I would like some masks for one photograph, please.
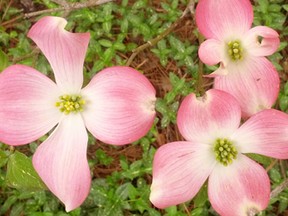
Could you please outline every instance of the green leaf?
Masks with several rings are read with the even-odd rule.
[[[142,9],[140,8],[145,8],[146,4],[147,3],[143,0],[139,0],[137,1],[136,1],[134,5],[132,7],[133,10]]]
[[[165,210],[168,214],[166,215],[171,216],[176,216],[177,214],[177,206],[170,206],[172,207],[165,208]]]
[[[130,182],[126,183],[123,183],[125,184],[119,186],[116,191],[115,194],[116,194],[118,198],[123,200],[127,199],[127,198],[129,194],[129,190],[131,186],[132,186]]]
[[[98,149],[95,154],[97,159],[98,160],[100,164],[102,164],[106,166],[112,163],[113,159],[113,157],[108,156],[102,149]]]
[[[258,1],[260,8],[261,12],[266,13],[268,9],[269,4],[268,0],[258,0]]]
[[[269,175],[272,181],[276,183],[280,183],[281,181],[281,175],[279,171],[277,169],[273,168],[269,171]]]
[[[129,25],[128,18],[127,20],[126,18],[122,20],[120,25],[121,29],[121,32],[125,33],[128,32]]]
[[[0,51],[0,72],[4,70],[8,65],[8,57],[1,49]]]
[[[203,207],[208,199],[207,184],[204,184],[200,190],[197,194],[194,199],[194,203],[195,207]]]
[[[8,211],[11,206],[15,203],[16,203],[17,199],[17,196],[15,195],[11,195],[13,196],[9,196],[1,207],[0,210],[0,215],[2,215]]]
[[[136,209],[137,208],[140,212],[142,215],[144,211],[149,208],[149,205],[146,203],[148,202],[146,202],[142,199],[137,199],[135,202]]]
[[[104,53],[103,56],[103,60],[106,65],[110,63],[111,60],[115,54],[115,51],[113,47],[108,48]]]
[[[184,53],[185,51],[185,47],[184,43],[175,37],[171,36],[169,38],[169,42],[172,48],[176,50],[177,50],[178,53]]]
[[[273,161],[273,159],[269,157],[257,154],[251,153],[247,153],[249,154],[245,154],[249,157],[259,163],[263,164],[265,166],[263,167],[268,167]]]
[[[288,205],[288,201],[286,197],[282,196],[280,197],[283,199],[280,199],[278,212],[281,213],[285,211],[287,209]]]
[[[0,150],[0,168],[4,166],[4,164],[5,166],[8,160],[8,153],[4,152],[6,151]]]
[[[161,213],[160,213],[156,210],[152,208],[150,208],[147,210],[149,214],[149,216],[161,216]]]
[[[22,153],[21,153],[17,151],[9,157],[7,165],[7,170],[6,181],[8,185],[17,189],[24,190],[41,190],[46,189],[46,187],[44,183],[43,183],[33,167],[31,159]]]
[[[101,46],[106,47],[108,48],[112,46],[112,42],[108,40],[104,39],[102,39],[98,41]]]
[[[268,11],[269,10],[271,12],[280,12],[281,10],[281,6],[277,4],[273,4],[269,5]]]
[[[119,42],[115,42],[113,45],[113,46],[116,50],[123,51],[127,48],[126,47],[123,43]]]
[[[284,93],[287,97],[288,95],[288,82],[286,82],[284,86]]]
[[[288,107],[288,96],[285,95],[281,95],[279,98],[279,104],[280,108],[282,111],[286,111]]]
[[[197,208],[193,209],[193,211],[191,212],[191,216],[206,216],[210,215],[207,210],[208,209],[202,208]]]
[[[103,22],[102,26],[103,30],[107,33],[110,33],[112,27],[112,23],[110,20],[108,21]]]
[[[24,203],[19,203],[15,204],[12,208],[11,213],[10,211],[10,216],[17,216],[21,215],[22,211],[23,213],[24,207]]]

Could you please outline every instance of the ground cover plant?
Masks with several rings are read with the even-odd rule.
[[[88,163],[91,175],[91,186],[88,197],[78,208],[65,209],[64,201],[54,189],[53,194],[46,188],[52,185],[45,183],[38,177],[37,170],[44,181],[45,170],[41,171],[31,164],[37,148],[53,133],[51,131],[35,141],[31,139],[27,140],[28,145],[12,146],[4,144],[12,141],[2,139],[0,146],[0,215],[29,215],[33,216],[72,215],[116,215],[168,215],[212,215],[225,214],[217,204],[213,208],[208,197],[208,181],[198,182],[203,187],[193,196],[176,204],[171,198],[165,204],[149,195],[155,188],[153,169],[157,169],[153,164],[155,153],[158,149],[170,148],[167,143],[189,140],[190,136],[185,131],[183,124],[191,124],[188,120],[181,124],[186,117],[185,105],[179,105],[184,101],[191,103],[191,93],[200,96],[206,91],[212,95],[213,79],[204,75],[210,74],[220,66],[219,61],[212,61],[203,56],[205,40],[213,38],[210,33],[198,27],[194,11],[199,1],[177,0],[167,0],[155,1],[151,0],[119,1],[100,0],[96,1],[36,0],[0,1],[1,24],[0,29],[0,68],[8,77],[7,67],[17,64],[21,64],[34,68],[53,80],[62,79],[56,76],[53,65],[48,63],[49,57],[42,49],[37,40],[29,30],[41,17],[52,16],[61,17],[67,20],[66,31],[76,33],[90,33],[90,39],[83,66],[83,86],[87,86],[93,78],[99,76],[103,70],[115,66],[128,66],[142,73],[155,88],[157,100],[155,104],[156,117],[152,114],[153,125],[148,133],[144,133],[132,139],[133,143],[126,145],[128,141],[115,142],[111,136],[99,136],[94,127],[86,125],[89,130],[87,152]],[[288,84],[287,75],[288,71],[287,46],[288,30],[287,23],[288,3],[284,0],[253,0],[253,26],[268,26],[279,33],[280,43],[276,52],[263,55],[273,64],[280,78],[280,89],[276,103],[271,102],[275,94],[271,90],[266,109],[273,104],[272,116],[280,111],[288,113]],[[284,145],[283,156],[274,157],[278,144],[273,143],[275,138],[269,142],[273,144],[273,151],[247,151],[248,147],[241,152],[263,166],[269,177],[262,176],[266,183],[271,185],[271,191],[265,191],[265,197],[271,197],[269,205],[257,215],[287,215],[288,197],[287,163]],[[11,82],[5,82],[5,95],[10,93]],[[105,89],[120,86],[120,81],[110,85],[104,85]],[[284,121],[279,133],[284,135],[286,130]],[[246,118],[255,110],[245,112],[241,114]],[[232,46],[233,58],[240,58],[237,54]],[[67,100],[62,96],[59,106]],[[1,120],[2,126],[9,122],[9,118],[5,121]],[[202,55],[197,53],[202,43]],[[177,116],[177,111],[181,112],[181,122]],[[265,40],[265,35],[261,35],[260,42]],[[218,77],[218,89],[222,89],[220,82]],[[19,88],[18,93],[26,95]],[[0,107],[6,107],[3,100]],[[253,215],[257,212],[251,211],[248,215]],[[134,79],[130,91],[136,83]],[[106,145],[110,143],[122,146]],[[166,178],[169,186],[169,174]],[[123,74],[123,79],[130,79]],[[275,82],[270,78],[270,85]],[[259,182],[253,181],[254,187]],[[138,104],[131,104],[134,108]],[[231,110],[238,110],[237,106]],[[248,98],[258,97],[253,95]],[[149,92],[153,95],[153,89]],[[220,157],[221,163],[225,163]],[[230,101],[229,97],[224,99]],[[261,203],[265,205],[265,200]]]

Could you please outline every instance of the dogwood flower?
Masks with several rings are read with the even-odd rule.
[[[98,139],[109,144],[122,145],[135,141],[145,135],[152,125],[155,117],[154,103],[155,99],[155,89],[145,76],[132,68],[121,66],[110,67],[97,73],[86,87],[82,88],[83,80],[83,64],[90,37],[89,33],[72,33],[65,30],[67,21],[62,18],[49,16],[41,19],[30,29],[28,35],[38,46],[47,58],[54,72],[56,84],[46,76],[34,69],[24,65],[14,65],[9,67],[0,74],[0,141],[15,146],[29,143],[41,137],[54,128],[53,132],[49,136],[37,149],[33,157],[33,164],[37,172],[47,186],[66,206],[66,212],[79,207],[89,193],[91,180],[86,154],[88,138],[86,128]]]
[[[213,208],[222,216],[245,216],[249,213],[261,211],[267,207],[269,201],[270,185],[269,178],[264,168],[249,158],[245,153],[256,153],[280,159],[288,159],[288,115],[277,110],[269,109],[261,111],[254,115],[239,127],[241,119],[241,110],[236,98],[221,90],[211,89],[202,97],[198,98],[193,94],[188,95],[183,101],[179,109],[177,119],[179,131],[187,141],[171,142],[160,147],[156,152],[153,163],[153,177],[150,198],[151,202],[158,208],[164,208],[185,202],[193,198],[208,178],[208,195]]]
[[[199,46],[199,57],[205,64],[212,65],[220,63],[220,67],[214,72],[207,77],[215,77],[214,84],[214,88],[225,91],[233,95],[237,99],[241,106],[243,117],[248,117],[261,110],[271,108],[277,99],[279,88],[279,77],[277,72],[271,62],[265,57],[274,53],[277,49],[279,45],[279,37],[278,33],[269,27],[259,26],[251,28],[253,17],[253,9],[249,0],[200,0],[196,9],[196,22],[200,32],[208,39]]]

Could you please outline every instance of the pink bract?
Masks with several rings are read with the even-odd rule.
[[[40,177],[48,187],[66,206],[66,211],[70,211],[80,206],[89,193],[91,180],[86,154],[88,138],[86,128],[98,139],[109,144],[122,145],[130,143],[137,140],[146,134],[152,125],[156,114],[154,104],[156,100],[154,88],[145,76],[130,67],[118,66],[107,68],[99,72],[83,90],[83,65],[90,37],[89,33],[72,33],[65,30],[67,21],[63,18],[47,16],[41,19],[30,29],[28,35],[37,45],[47,58],[54,72],[56,84],[47,77],[33,68],[23,65],[13,65],[4,70],[0,76],[0,141],[15,146],[29,143],[41,137],[55,127],[50,135],[37,149],[33,157],[33,164]],[[63,114],[56,105],[64,95],[79,95],[86,101],[82,111]]]
[[[214,88],[225,91],[233,95],[237,99],[240,104],[242,112],[242,117],[246,118],[262,110],[271,108],[277,99],[280,83],[278,74],[273,65],[265,56],[273,54],[277,49],[280,42],[278,33],[269,27],[259,26],[251,28],[253,20],[253,9],[250,0],[200,0],[196,9],[196,22],[200,32],[208,39],[199,46],[199,58],[206,64],[211,65],[220,64],[219,68],[207,77],[215,77]]]
[[[221,216],[237,216],[245,215],[249,212],[257,212],[266,208],[269,202],[270,190],[270,181],[265,169],[245,155],[245,153],[256,153],[280,159],[288,159],[288,115],[282,112],[271,109],[264,110],[254,115],[240,126],[241,116],[241,109],[236,99],[226,92],[212,88],[202,97],[197,98],[195,94],[188,95],[183,101],[178,111],[177,124],[182,135],[187,141],[169,143],[160,147],[156,152],[153,163],[153,178],[151,188],[150,200],[157,208],[164,208],[191,200],[197,193],[208,178],[208,196],[213,207]],[[224,158],[233,151],[237,152],[227,165],[217,158],[219,154],[217,144],[219,140],[225,144],[225,152],[220,158]]]

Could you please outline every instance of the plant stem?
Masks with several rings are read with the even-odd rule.
[[[282,191],[288,187],[288,179],[287,179],[283,182],[273,190],[272,191],[270,194],[270,198],[274,198],[278,196]]]
[[[199,59],[198,70],[198,76],[196,86],[196,95],[201,96],[203,96],[205,93],[204,85],[203,81],[204,81],[203,77],[204,71],[203,73],[204,67],[204,66],[203,62]],[[201,44],[204,40],[204,37],[200,32],[198,38],[199,43],[199,47]]]
[[[161,40],[164,38],[174,30],[182,20],[188,13],[189,11],[192,13],[194,13],[194,4],[195,4],[194,0],[190,0],[190,1],[188,4],[188,5],[182,14],[180,18],[179,18],[172,24],[171,24],[169,28],[168,28],[163,32],[155,38],[140,46],[133,50],[131,51],[133,52],[131,56],[129,58],[126,63],[126,66],[130,66],[130,65],[136,56],[141,52],[146,49],[155,45]]]
[[[36,16],[46,13],[49,13],[63,11],[71,11],[84,8],[96,6],[102,4],[113,1],[114,0],[98,0],[94,1],[89,1],[85,3],[73,3],[69,4],[69,7],[65,6],[57,8],[48,9],[34,12],[29,13],[25,13],[18,16],[12,19],[2,23],[2,26],[6,26],[18,20],[23,18],[26,19]]]

